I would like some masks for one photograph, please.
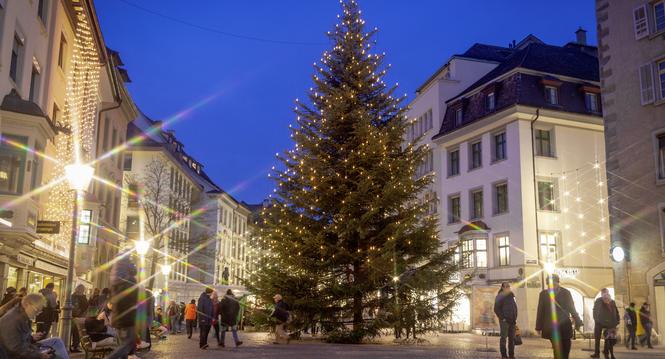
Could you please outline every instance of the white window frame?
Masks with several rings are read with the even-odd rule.
[[[588,111],[592,113],[596,113],[600,112],[599,99],[599,98],[598,94],[591,92],[585,92],[585,104],[587,108],[587,112]]]
[[[651,10],[653,14],[653,19],[654,33],[659,33],[657,32],[665,31],[665,23],[662,24],[664,25],[660,28],[659,29],[656,17],[657,16],[656,11],[656,6],[661,5],[663,6],[663,14],[665,17],[665,1],[661,0],[660,1],[654,2],[651,6]]]
[[[507,134],[505,130],[501,130],[491,134],[492,156],[492,162],[496,162],[505,160],[508,158],[507,151]],[[497,137],[503,134],[503,157],[498,159],[497,146]]]
[[[469,162],[468,166],[470,171],[476,169],[484,167],[483,166],[483,158],[482,139],[479,139],[472,141],[469,143],[468,150],[468,158]],[[477,167],[474,163],[474,153],[473,149],[475,145],[479,145],[479,161]]]
[[[463,121],[463,109],[461,108],[457,108],[455,111],[455,127],[461,126]]]
[[[655,81],[653,71],[653,63],[649,63],[643,65],[639,67],[638,72],[638,76],[640,83],[640,99],[642,105],[653,103],[655,99],[655,88],[654,83]]]
[[[448,224],[456,224],[461,222],[462,213],[462,209],[461,194],[459,193],[456,193],[448,195],[447,207],[448,205]],[[454,213],[452,203],[453,205],[453,199],[457,199],[458,201],[458,216],[455,216]]]
[[[77,234],[77,244],[82,245],[89,245],[92,238],[92,230],[93,214],[92,210],[86,209],[81,209],[80,216]]]
[[[559,103],[558,91],[559,89],[555,86],[546,85],[545,88],[545,99],[548,104],[553,105],[558,105]]]
[[[449,149],[447,154],[448,170],[448,177],[452,177],[460,175],[461,169],[461,157],[460,150],[459,148],[455,148],[453,149]],[[456,169],[455,173],[453,173],[453,169],[452,154],[453,152],[457,152],[457,160],[455,169]]]
[[[505,266],[509,266],[511,258],[510,241],[510,236],[508,232],[495,234],[494,239],[495,244],[496,243],[497,253],[496,260],[497,258],[497,263],[499,267]],[[502,245],[500,240],[504,238],[507,239],[507,245]],[[502,260],[502,253],[505,248],[505,260],[506,258],[505,264]]]
[[[496,216],[503,215],[509,213],[509,195],[508,180],[502,180],[492,184],[492,193],[493,211],[493,215]],[[506,190],[505,197],[506,195],[505,202],[505,210],[500,212],[499,209],[499,205],[498,190],[497,190],[499,186],[505,186]]]
[[[490,112],[495,110],[496,106],[496,99],[495,92],[491,92],[486,95],[486,110]]]
[[[661,153],[659,145],[659,137],[665,136],[665,130],[662,129],[653,133],[654,149],[655,158],[656,174],[656,184],[665,184],[665,154]]]
[[[642,5],[637,7],[633,11],[633,17],[635,37],[637,41],[649,35],[650,31],[649,26],[649,21],[648,10],[646,4]]]
[[[658,84],[659,89],[658,98],[661,100],[665,99],[665,59],[658,61],[655,63],[656,77]],[[663,68],[660,68],[662,64]]]
[[[555,134],[553,127],[538,127],[533,130],[534,142],[534,152],[537,156],[541,157],[554,158],[556,157]],[[549,133],[549,153],[544,153],[540,151],[540,147],[538,143],[538,131],[545,131]]]
[[[538,231],[538,238],[540,249],[540,260],[544,263],[550,261],[554,264],[561,256],[561,244],[562,242],[561,237],[561,233],[557,231]],[[542,236],[554,236],[554,243],[553,245],[549,243],[549,237],[547,243],[543,244],[542,240]],[[554,247],[554,255],[555,253],[553,260],[549,255],[549,249],[544,254],[543,246],[548,249],[551,247]]]
[[[483,187],[477,187],[469,190],[469,220],[478,220],[484,218],[485,213],[484,208],[484,203],[485,199]],[[480,213],[476,213],[475,200],[475,193],[480,193],[481,197],[480,206]]]
[[[537,203],[538,205],[537,210],[543,212],[559,212],[559,202],[560,198],[559,193],[559,187],[558,182],[556,178],[552,178],[538,177],[536,180],[536,191]],[[552,197],[550,200],[551,203],[547,203],[546,205],[552,205],[551,209],[544,208],[544,204],[541,203],[540,188],[540,183],[550,183],[550,187],[552,188]]]

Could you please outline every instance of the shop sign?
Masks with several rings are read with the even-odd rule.
[[[526,261],[526,264],[538,264],[538,261],[534,259],[530,259]]]
[[[17,254],[16,260],[20,263],[28,266],[32,266],[33,264],[34,259],[31,257],[21,254]]]
[[[562,279],[575,279],[580,273],[580,269],[578,268],[556,268],[554,272]]]
[[[37,233],[46,234],[56,234],[60,233],[60,222],[58,221],[43,221],[41,220],[37,222],[37,226],[36,231]]]

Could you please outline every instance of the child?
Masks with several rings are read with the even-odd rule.
[[[617,342],[617,328],[607,328],[604,332],[605,343],[603,352],[606,359],[615,359],[613,350],[614,346]]]

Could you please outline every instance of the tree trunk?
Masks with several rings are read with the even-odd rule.
[[[157,264],[159,260],[159,251],[161,244],[161,234],[153,240],[153,249],[151,255],[151,261],[150,272],[146,274],[149,279],[147,288],[154,290],[154,283],[156,275],[157,268]]]

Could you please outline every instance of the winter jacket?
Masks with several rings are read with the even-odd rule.
[[[276,303],[274,310],[271,315],[271,317],[275,317],[278,321],[283,323],[288,321],[290,315],[288,311],[289,307],[287,303],[282,300],[280,300],[280,301]]]
[[[628,325],[632,326],[636,328],[637,324],[637,316],[635,310],[630,307],[625,308],[624,316],[624,320],[626,325],[628,326]]]
[[[593,318],[596,326],[603,328],[614,328],[618,326],[620,319],[619,313],[614,300],[612,300],[608,303],[605,303],[602,298],[598,298],[594,303],[593,310]]]
[[[88,308],[88,301],[85,295],[81,294],[72,294],[72,306],[73,304],[72,314],[74,318],[79,318],[86,317]]]
[[[200,296],[198,302],[197,308],[198,316],[198,322],[202,325],[211,325],[213,316],[213,305],[212,300],[207,293],[203,292]]]
[[[169,305],[167,312],[169,317],[177,316],[178,314],[178,310],[177,305]]]
[[[231,295],[226,295],[219,304],[219,311],[221,318],[220,323],[227,326],[233,326],[237,325],[238,315],[240,311],[240,304],[238,300],[235,296]]]
[[[197,308],[195,304],[190,304],[192,303],[188,304],[187,304],[185,308],[185,320],[196,320],[197,312]]]
[[[512,324],[516,324],[518,314],[518,310],[514,294],[511,290],[507,295],[500,290],[495,299],[494,309],[494,313],[496,314],[500,321],[505,321]]]
[[[0,320],[0,345],[7,353],[9,358],[22,359],[41,359],[41,355],[38,347],[32,343],[32,335],[31,322],[22,306],[18,305],[13,308],[4,316]]]
[[[641,308],[639,312],[641,324],[646,328],[651,328],[652,326],[651,315],[650,311],[643,308]]]
[[[135,326],[136,308],[138,301],[138,290],[136,286],[136,268],[130,256],[120,256],[120,259],[113,265],[111,273],[111,289],[112,295],[110,300],[113,306],[113,312],[111,326],[114,328],[129,328]]]
[[[22,297],[17,296],[12,299],[8,302],[1,306],[0,307],[0,317],[4,316],[9,311],[16,306],[20,304]]]
[[[2,301],[0,302],[0,306],[2,306],[12,300],[18,295],[15,292],[10,294],[8,293],[4,295]]]
[[[563,339],[570,339],[573,335],[573,324],[571,320],[571,315],[578,327],[582,322],[575,308],[571,293],[567,289],[560,287],[556,293],[554,298],[554,302],[556,309],[556,317],[558,320],[560,336]],[[536,330],[541,331],[542,338],[551,339],[553,334],[552,305],[550,298],[549,291],[546,289],[540,292],[537,310],[536,323]]]
[[[46,305],[44,307],[42,311],[36,318],[37,322],[47,323],[51,323],[57,321],[58,315],[58,310],[57,299],[55,293],[51,290],[45,288],[39,291],[44,297],[46,301]]]

